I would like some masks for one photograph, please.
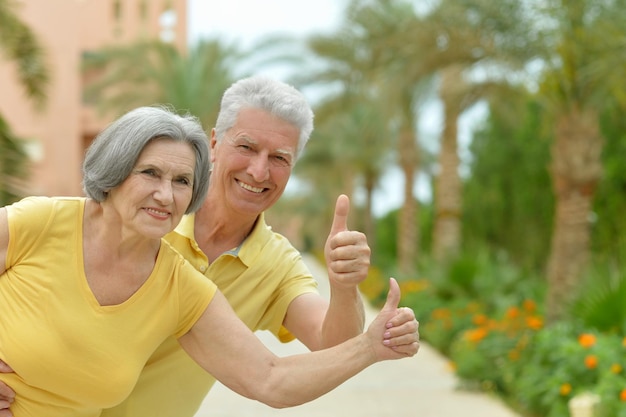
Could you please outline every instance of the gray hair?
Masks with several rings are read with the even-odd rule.
[[[215,129],[217,141],[222,141],[227,131],[235,125],[238,114],[242,109],[249,108],[260,109],[280,118],[298,128],[299,135],[296,153],[296,159],[300,156],[312,132],[314,114],[303,94],[291,85],[262,76],[254,76],[237,81],[228,88],[223,95]]]
[[[207,137],[197,118],[189,114],[182,116],[175,114],[170,108],[162,107],[140,107],[127,113],[109,125],[96,137],[86,153],[83,165],[83,189],[86,195],[96,201],[101,202],[105,200],[110,190],[120,185],[130,174],[141,152],[150,141],[157,138],[168,138],[175,141],[189,143],[193,148],[196,159],[191,201],[185,213],[195,212],[201,205],[207,194],[210,163]]]

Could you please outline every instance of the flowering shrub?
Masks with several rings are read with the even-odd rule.
[[[428,278],[399,280],[402,292],[402,304],[413,308],[420,323],[420,338],[450,358],[452,367],[465,385],[493,391],[523,415],[549,417],[569,417],[568,402],[581,393],[591,393],[600,397],[600,404],[594,417],[626,417],[626,312],[626,278],[622,277],[617,284],[603,276],[595,276],[590,289],[581,288],[581,300],[575,307],[566,321],[546,327],[539,307],[544,297],[545,281],[537,280],[496,264],[490,265],[478,256],[476,262],[466,259],[448,270],[431,269]],[[380,306],[386,293],[386,277],[379,273],[372,281],[366,281],[362,287],[362,292],[371,294],[375,305]],[[605,281],[611,281],[605,287],[597,284]]]
[[[594,392],[602,397],[598,417],[626,417],[626,338],[583,328],[572,323],[561,323],[547,328],[534,300],[525,300],[499,313],[490,313],[482,303],[460,299],[439,306],[431,309],[429,315],[421,318],[420,334],[423,340],[448,355],[457,374],[466,385],[496,392],[524,413],[549,417],[570,417],[567,405],[571,398],[583,392]],[[428,298],[432,298],[426,285],[415,286],[414,300]]]
[[[597,334],[592,331],[584,331],[569,323],[563,323],[549,328],[537,334],[523,357],[524,365],[516,380],[514,391],[517,401],[527,410],[549,416],[568,416],[566,405],[573,396],[585,392],[595,392],[600,395],[603,408],[611,412],[606,416],[626,416],[626,402],[620,400],[620,391],[626,387],[626,379],[623,368],[626,364],[626,350],[619,336],[608,334]]]
[[[536,332],[543,328],[543,319],[537,315],[535,302],[531,300],[526,300],[519,306],[510,307],[496,319],[490,318],[483,314],[474,315],[472,319],[473,326],[464,331],[453,343],[450,352],[450,357],[454,362],[459,376],[464,380],[479,383],[481,387],[493,389],[503,393],[508,392],[522,364],[520,360]]]

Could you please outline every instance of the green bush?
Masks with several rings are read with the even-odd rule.
[[[542,317],[545,282],[516,269],[504,260],[483,255],[466,256],[444,267],[437,266],[423,269],[422,278],[401,281],[403,304],[413,308],[420,323],[421,339],[449,357],[464,386],[495,392],[525,416],[569,417],[568,402],[578,394],[589,392],[600,395],[599,417],[626,417],[626,340],[624,330],[624,278],[607,278],[606,271],[597,270],[590,276],[588,287],[581,288],[581,294],[568,320],[545,328]]]

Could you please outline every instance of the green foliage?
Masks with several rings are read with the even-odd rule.
[[[457,373],[464,381],[472,382],[484,389],[488,389],[507,394],[511,393],[511,387],[524,365],[520,358],[528,347],[529,342],[543,325],[543,321],[537,310],[537,305],[535,300],[526,299],[518,305],[511,305],[504,311],[496,311],[489,315],[481,313],[474,314],[471,326],[465,329],[452,343],[449,355],[456,365]]]
[[[624,345],[622,336],[593,333],[570,323],[560,323],[538,333],[522,358],[524,365],[513,386],[516,400],[524,409],[540,415],[569,416],[560,412],[573,396],[586,392],[602,391],[602,403],[611,408],[619,406],[619,395],[612,395],[626,387],[626,380],[624,373],[626,347]]]
[[[484,251],[471,254],[465,254],[445,267],[422,259],[420,278],[408,278],[402,281],[403,288],[419,288],[419,291],[411,291],[403,292],[403,303],[409,305],[413,308],[418,319],[422,321],[421,334],[426,341],[441,351],[447,353],[452,343],[459,335],[472,326],[473,316],[480,314],[497,314],[507,309],[512,305],[518,305],[529,299],[536,300],[542,299],[544,285],[542,281],[518,269],[504,259],[497,259]]]
[[[19,3],[11,0],[0,0],[0,53],[11,61],[16,63],[18,68],[17,75],[20,83],[24,88],[28,97],[39,107],[43,106],[46,100],[46,91],[50,79],[45,59],[45,52],[39,41],[31,29],[21,21],[16,11]]]
[[[109,47],[83,55],[83,71],[89,81],[85,92],[84,101],[97,104],[98,110],[104,113],[121,114],[135,107],[158,104],[166,104],[183,113],[189,112],[197,117],[208,128],[214,125],[223,91],[234,81],[233,68],[234,64],[239,57],[238,51],[219,42],[206,40],[198,43],[185,55],[170,44],[158,41],[143,41],[129,45]]]
[[[626,173],[623,162],[623,157],[626,153],[626,118],[624,118],[624,109],[613,105],[602,114],[601,125],[603,135],[606,139],[603,155],[603,175],[598,185],[594,201],[594,208],[592,228],[592,247],[594,255],[598,262],[613,265],[617,268],[624,268],[623,260],[626,259],[626,218],[623,214],[626,210]]]
[[[0,114],[0,207],[13,203],[23,196],[19,186],[20,182],[26,178],[28,174],[28,157],[24,148],[23,141],[14,135],[10,128]]]
[[[600,279],[607,271],[595,270],[587,286],[583,287],[575,312],[567,320],[544,328],[543,306],[545,282],[514,266],[509,260],[488,255],[486,252],[463,256],[445,268],[424,262],[421,277],[401,281],[402,303],[413,308],[420,323],[420,333],[422,340],[448,356],[465,387],[495,392],[524,415],[560,417],[569,417],[568,403],[574,396],[588,392],[598,394],[601,400],[600,417],[626,416],[626,334],[621,327],[623,316],[617,313],[624,303],[624,279],[618,274],[610,281]],[[609,313],[603,314],[603,307]]]
[[[586,327],[605,333],[611,333],[626,334],[626,277],[623,272],[612,272],[604,269],[594,271],[587,279],[572,307],[570,315],[574,319],[578,319]]]
[[[0,57],[5,58],[16,64],[18,81],[29,99],[33,102],[37,109],[41,109],[47,100],[46,93],[49,82],[49,74],[45,59],[45,52],[39,41],[32,30],[20,19],[16,10],[20,3],[9,0],[0,0]],[[0,114],[0,207],[9,204],[17,200],[23,195],[21,183],[28,175],[28,158],[21,139],[15,136],[5,119]]]
[[[463,223],[463,237],[465,246],[488,245],[492,250],[504,252],[517,264],[538,270],[542,268],[549,250],[550,232],[552,225],[552,214],[554,205],[550,180],[547,169],[549,158],[549,141],[544,137],[541,126],[541,110],[537,103],[521,95],[509,95],[509,106],[502,106],[496,102],[491,106],[490,115],[484,127],[475,134],[471,145],[472,159],[470,168],[471,175],[464,184],[463,199],[464,204]]]
[[[472,300],[481,300],[487,307],[488,311],[500,310],[505,306],[514,305],[527,298],[536,299],[542,296],[543,281],[518,268],[505,257],[494,255],[485,250],[477,250],[470,252],[466,252],[447,265],[433,265],[431,278],[439,299],[446,300],[460,298],[464,298]]]
[[[372,257],[373,263],[385,270],[389,271],[393,274],[396,274],[398,230],[398,220],[399,210],[392,210],[382,217],[377,219],[376,224],[376,251],[372,253]],[[417,201],[418,208],[416,216],[416,223],[420,232],[420,239],[419,243],[420,253],[416,258],[416,265],[418,265],[418,271],[422,269],[420,264],[427,262],[427,255],[430,251],[433,223],[433,208],[432,204],[428,204]],[[426,265],[423,268],[428,269]]]

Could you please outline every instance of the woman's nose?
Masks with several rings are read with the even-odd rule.
[[[168,179],[164,179],[159,182],[159,187],[155,190],[154,195],[155,200],[164,205],[170,204],[173,200],[173,191],[171,181]]]

